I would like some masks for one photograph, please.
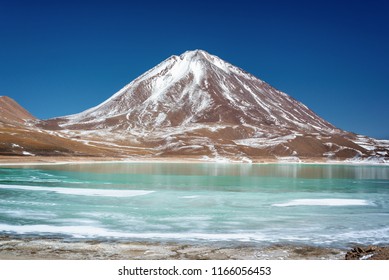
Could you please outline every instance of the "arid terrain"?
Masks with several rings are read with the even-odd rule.
[[[172,56],[134,80],[101,104],[78,114],[42,120],[36,118],[10,98],[5,96],[0,96],[0,156],[98,158],[129,158],[134,157],[150,159],[161,158],[174,158],[213,161],[260,162],[265,160],[288,161],[297,162],[310,160],[319,161],[329,161],[333,160],[374,163],[386,163],[389,157],[389,141],[374,139],[370,137],[341,130],[320,117],[300,102],[241,69],[226,62],[218,57],[200,50],[186,52],[179,56]]]

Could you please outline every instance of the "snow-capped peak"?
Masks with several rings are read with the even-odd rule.
[[[93,142],[102,137],[106,140],[113,138],[119,148],[128,147],[131,151],[141,145],[142,153],[160,155],[204,155],[208,157],[219,158],[221,156],[240,158],[275,155],[294,159],[299,156],[329,157],[350,157],[372,155],[388,156],[387,147],[367,138],[353,142],[354,136],[333,126],[310,110],[305,105],[241,69],[203,50],[192,50],[178,56],[173,55],[128,84],[115,94],[99,105],[81,113],[51,120],[50,124],[62,127],[64,132],[81,138],[88,134]]]
[[[260,127],[264,125],[278,126],[283,128],[288,127],[294,130],[329,130],[335,128],[316,115],[304,105],[237,67],[221,59],[202,50],[195,50],[186,52],[178,56],[171,56],[127,85],[103,103],[82,113],[62,118],[62,127],[69,127],[80,124],[96,128],[123,127],[127,130],[152,130],[158,127],[185,126],[189,124],[212,123],[235,125],[245,124],[254,127]]]
[[[193,50],[187,51],[177,57],[181,57],[179,58],[186,60],[191,60],[197,58],[204,57],[202,58],[207,58],[208,56],[212,56],[207,52],[203,50],[197,49],[195,50]]]
[[[203,50],[197,49],[196,50],[188,51],[179,56],[174,56],[172,57],[179,58],[182,60],[190,62],[203,61],[203,63],[207,63],[213,67],[217,67],[218,69],[223,71],[227,73],[232,73],[237,75],[241,75],[245,76],[245,78],[253,79],[255,77],[241,69],[227,62],[215,55],[213,55]]]

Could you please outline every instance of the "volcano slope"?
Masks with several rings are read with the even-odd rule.
[[[79,149],[70,148],[68,153],[102,156],[107,155],[117,157],[143,156],[149,158],[193,158],[207,160],[259,161],[266,159],[297,161],[310,159],[321,160],[344,160],[386,162],[389,157],[389,141],[375,139],[341,130],[320,117],[300,102],[241,69],[213,55],[201,50],[187,51],[179,56],[172,56],[131,82],[105,101],[97,106],[77,114],[55,118],[43,121],[34,119],[29,124],[42,132],[71,141],[80,145]]]

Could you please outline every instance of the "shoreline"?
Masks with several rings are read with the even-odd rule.
[[[198,244],[187,242],[138,241],[122,240],[103,241],[91,239],[81,240],[71,240],[53,237],[15,237],[7,235],[0,235],[0,261],[5,260],[389,260],[389,246],[366,246],[340,249],[340,248],[290,244],[271,244],[267,245],[247,244],[222,245],[218,243]]]
[[[58,238],[42,237],[22,237],[0,236],[0,260],[344,260],[347,252],[346,249],[303,245],[273,244],[268,245],[246,244],[228,244],[210,243],[206,244],[202,243],[159,241],[103,241],[90,239],[86,240],[70,240]]]
[[[324,159],[310,158],[298,161],[289,161],[281,159],[269,158],[262,158],[256,159],[251,162],[246,162],[234,160],[221,160],[209,158],[210,159],[194,158],[182,158],[178,157],[160,158],[156,157],[152,158],[139,157],[123,158],[119,158],[83,157],[52,157],[36,156],[32,157],[22,156],[0,156],[0,167],[26,166],[41,165],[54,165],[77,164],[88,164],[111,163],[209,163],[232,164],[264,165],[269,164],[291,164],[314,165],[340,165],[363,166],[389,166],[387,162],[383,163],[363,161],[350,161],[332,160],[328,161]]]

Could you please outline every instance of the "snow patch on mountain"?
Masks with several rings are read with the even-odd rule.
[[[367,137],[340,130],[317,115],[306,106],[285,93],[274,88],[265,82],[218,57],[201,50],[194,50],[170,57],[131,82],[102,103],[81,113],[62,117],[52,120],[60,129],[61,133],[87,145],[101,145],[106,138],[120,149],[126,150],[138,148],[159,155],[172,155],[193,154],[219,160],[230,159],[250,162],[252,156],[274,156],[281,160],[296,161],[305,156],[323,157],[331,160],[338,157],[347,158],[389,157],[389,144]]]

